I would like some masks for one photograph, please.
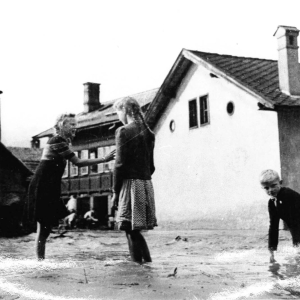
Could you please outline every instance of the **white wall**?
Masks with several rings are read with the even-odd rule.
[[[231,209],[266,202],[267,198],[260,186],[258,180],[260,172],[268,167],[280,171],[279,144],[277,117],[277,113],[272,111],[259,111],[255,98],[235,85],[222,78],[210,78],[208,70],[201,66],[195,66],[190,71],[181,86],[176,98],[172,102],[155,128],[156,135],[155,158],[156,171],[153,176],[153,180],[155,191],[158,221],[175,221],[196,219],[204,215],[209,215],[213,212],[226,212]],[[210,118],[210,124],[196,129],[189,129],[189,122],[188,101],[205,94],[209,94]],[[228,115],[226,108],[228,101],[233,101],[235,105],[235,111],[232,116]],[[175,120],[176,128],[173,134],[169,128],[170,120]]]

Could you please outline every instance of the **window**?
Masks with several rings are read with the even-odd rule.
[[[73,177],[78,175],[78,167],[71,162],[70,163],[70,176]],[[78,156],[78,152],[74,152],[75,155]]]
[[[110,170],[113,170],[114,168],[114,160],[112,160],[109,162],[109,166]],[[113,145],[111,146],[110,147],[110,152],[111,152],[117,148],[115,147],[117,146]]]
[[[171,120],[169,125],[171,133],[172,132],[176,131],[175,130],[175,126],[176,128],[175,123],[175,121],[173,120]]]
[[[229,103],[228,101],[227,108],[227,112],[229,115],[233,115],[234,111],[234,107],[235,109],[234,104],[234,103],[230,101]]]
[[[111,163],[107,162],[103,164],[104,170],[104,172],[108,172],[110,170],[109,166],[110,168],[110,164]],[[110,153],[110,148],[111,147],[108,146],[104,147],[104,157]]]
[[[197,110],[197,104],[196,99],[194,99],[189,101],[189,128],[193,128],[198,127],[198,123]]]
[[[90,159],[94,159],[97,158],[97,149],[94,149],[90,150]],[[90,172],[91,174],[95,174],[98,173],[98,167],[97,165],[94,165],[90,166]]]
[[[202,125],[207,124],[209,123],[209,119],[208,102],[208,97],[207,95],[205,96],[200,97],[199,102],[200,100],[200,124]]]
[[[80,154],[80,158],[83,159],[88,159],[88,150],[82,150]],[[84,166],[86,167],[81,167],[80,169],[80,173],[81,175],[85,175],[88,174],[88,166]]]
[[[98,164],[98,173],[109,172],[114,169],[114,160],[107,162]],[[116,149],[116,146],[114,145],[111,146],[99,147],[97,151],[98,153],[98,158],[103,158],[107,155],[112,151]]]
[[[104,156],[104,154],[103,147],[99,147],[101,148],[98,148],[98,158],[103,158]],[[104,172],[103,163],[99,163],[98,166],[98,173],[102,173]]]
[[[294,36],[289,36],[289,45],[293,45],[294,43]]]
[[[69,173],[69,160],[67,160],[66,166],[64,170],[64,172],[62,178],[64,178],[68,177]]]

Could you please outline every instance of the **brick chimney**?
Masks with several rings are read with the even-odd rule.
[[[276,36],[278,41],[278,51],[279,57],[278,62],[279,80],[279,84],[281,91],[289,95],[296,96],[300,96],[300,69],[298,61],[298,46],[297,39],[299,31],[296,27],[284,26],[278,26],[274,36]]]
[[[88,82],[83,84],[84,86],[84,112],[86,113],[91,112],[100,108],[100,101],[99,97],[100,91],[100,85],[101,84]]]

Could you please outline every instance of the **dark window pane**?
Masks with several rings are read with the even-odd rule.
[[[189,126],[190,128],[199,126],[198,125],[197,116],[197,106],[196,99],[189,101]]]
[[[209,97],[205,96],[202,96],[204,97],[200,97],[200,124],[204,124],[208,123],[208,107],[207,98]]]

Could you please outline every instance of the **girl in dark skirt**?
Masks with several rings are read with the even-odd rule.
[[[139,263],[146,262],[151,262],[151,256],[146,242],[140,230],[150,230],[157,226],[155,211],[154,193],[151,178],[154,171],[153,153],[155,137],[153,133],[145,122],[140,106],[136,100],[130,97],[127,97],[115,103],[114,106],[118,114],[119,119],[125,125],[117,129],[116,136],[116,159],[114,173],[114,192],[112,200],[114,207],[118,207],[116,221],[120,230],[124,230],[128,241],[129,249],[132,260]]]
[[[53,225],[57,225],[59,219],[63,218],[69,214],[60,197],[61,191],[61,180],[66,164],[66,160],[70,160],[74,164],[79,167],[88,166],[110,161],[114,158],[114,151],[104,158],[90,159],[80,159],[69,149],[69,144],[74,137],[76,132],[76,124],[75,115],[71,114],[64,114],[59,116],[55,125],[56,135],[49,139],[43,151],[41,161],[31,181],[29,188],[27,210],[27,218],[33,222],[37,222],[36,249],[37,258],[41,260],[45,258],[45,249],[46,241],[50,234]]]

